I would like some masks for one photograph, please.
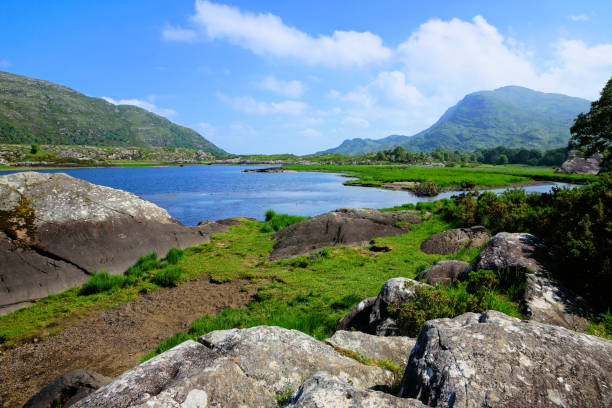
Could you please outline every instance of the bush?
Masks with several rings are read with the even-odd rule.
[[[287,227],[288,226],[304,220],[310,217],[297,216],[293,216],[285,214],[278,214],[271,210],[267,210],[265,214],[265,221],[262,227],[261,232],[273,232],[278,231]]]
[[[415,195],[420,196],[435,196],[439,194],[441,190],[439,185],[436,183],[431,181],[427,181],[418,184],[412,187],[411,189]]]
[[[126,281],[131,284],[135,283],[137,281],[142,279],[146,273],[152,270],[160,268],[162,264],[158,261],[156,252],[153,252],[146,255],[140,257],[134,265],[128,268],[124,274],[127,279]]]
[[[37,144],[33,144],[32,146],[31,144],[30,154],[35,155],[39,153],[40,151],[40,146]]]
[[[182,281],[185,271],[179,267],[175,266],[167,266],[167,267],[157,272],[152,282],[160,286],[167,287],[174,287],[178,285]]]
[[[168,252],[165,259],[167,263],[175,266],[183,255],[183,251],[177,248],[171,248]]]
[[[122,287],[125,283],[126,279],[122,276],[115,275],[111,275],[106,271],[103,271],[93,274],[86,284],[81,288],[80,293],[82,295],[89,295],[109,291],[113,289]]]

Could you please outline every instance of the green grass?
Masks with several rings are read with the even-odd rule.
[[[267,210],[265,214],[265,221],[262,227],[262,232],[275,232],[283,229],[288,226],[304,220],[310,217],[298,216],[294,216],[286,214],[278,214],[271,210]]]
[[[183,269],[177,266],[167,266],[156,273],[152,281],[154,283],[159,286],[166,287],[174,287],[181,283],[184,278],[185,273]]]
[[[82,288],[80,292],[81,295],[88,295],[100,293],[113,290],[120,288],[126,284],[126,277],[118,275],[111,275],[106,271],[102,271],[94,274]]]
[[[380,186],[387,182],[407,181],[424,182],[434,182],[443,189],[462,188],[466,186],[474,186],[478,188],[491,188],[524,183],[536,180],[572,182],[583,182],[595,180],[597,176],[570,174],[555,174],[553,168],[521,166],[517,165],[507,166],[497,166],[485,165],[474,168],[446,167],[396,166],[350,165],[292,165],[283,166],[284,168],[297,171],[316,171],[340,173],[350,177],[356,177],[358,180],[349,180],[344,184],[351,185]]]

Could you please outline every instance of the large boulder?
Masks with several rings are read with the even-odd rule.
[[[607,407],[612,406],[612,342],[559,327],[531,321],[522,321],[494,311],[488,311],[481,314],[468,313],[451,319],[437,319],[425,323],[420,333],[406,369],[400,391],[401,396],[415,398],[430,406],[447,407],[457,406],[468,407]]]
[[[24,408],[43,408],[70,407],[75,403],[111,381],[111,379],[107,377],[92,371],[80,369],[69,372],[54,381],[43,388],[25,403]]]
[[[403,336],[393,336],[389,337],[377,336],[357,331],[347,331],[341,330],[335,332],[331,338],[326,339],[326,342],[335,348],[349,350],[367,358],[372,358],[378,360],[388,360],[394,362],[403,368],[407,365],[411,350],[416,343],[416,339]]]
[[[433,235],[426,239],[421,245],[421,251],[430,254],[440,254],[445,255],[455,253],[464,248],[481,247],[489,240],[490,236],[485,227],[481,226],[474,226],[469,228],[460,228],[444,231]]]
[[[369,332],[369,320],[372,307],[376,302],[377,296],[367,298],[358,303],[350,312],[339,320],[336,327],[336,331],[343,331],[350,328],[365,332]]]
[[[186,227],[173,218],[163,209],[128,192],[97,185],[60,173],[23,172],[0,176],[0,283],[0,314],[12,308],[83,283],[93,271],[106,270],[112,273],[121,273],[142,255],[154,251],[163,256],[172,247],[183,248],[200,244],[207,241],[212,233],[226,230],[226,226],[212,223],[195,227]]]
[[[384,212],[364,209],[340,209],[311,218],[292,225],[274,234],[273,238],[277,240],[269,257],[270,260],[278,260],[308,253],[326,247],[330,247],[339,245],[366,244],[375,237],[394,236],[402,234],[409,228],[409,224],[416,224],[422,222],[420,218],[407,211]]]
[[[187,341],[124,373],[105,386],[76,403],[74,408],[175,407],[203,407],[212,406],[227,407],[234,406],[273,407],[277,406],[274,396],[268,389],[244,373],[236,362],[222,356],[202,344],[192,341]]]
[[[295,390],[305,379],[320,371],[325,371],[353,384],[359,388],[386,388],[392,385],[394,376],[392,372],[376,366],[367,366],[340,354],[331,347],[299,331],[269,326],[259,326],[254,328],[213,331],[201,337],[199,341],[218,353],[235,361],[248,376],[256,380],[278,395]]]
[[[587,158],[579,157],[576,151],[571,151],[568,160],[563,163],[559,171],[563,173],[588,174],[597,174],[600,172],[603,159],[603,155],[600,153],[596,153],[592,156]]]
[[[426,407],[419,401],[414,399],[400,398],[379,391],[365,390],[359,389],[338,378],[323,372],[311,377],[300,386],[282,407],[307,408],[321,408],[325,407],[342,408],[417,408]]]
[[[437,285],[439,284],[448,286],[458,280],[466,278],[471,268],[470,264],[461,261],[451,260],[447,260],[443,261],[438,261],[434,266],[419,273],[416,278],[417,281],[424,281],[431,285]]]
[[[503,271],[509,269],[526,271],[545,274],[551,272],[554,268],[551,255],[548,249],[539,238],[527,233],[514,233],[500,232],[491,239],[480,253],[475,263],[474,270],[485,269],[496,271]]]

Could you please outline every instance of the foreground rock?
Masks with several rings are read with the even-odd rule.
[[[594,175],[599,173],[601,169],[601,165],[603,160],[603,155],[600,153],[596,153],[591,157],[587,158],[579,157],[576,151],[571,151],[568,160],[561,165],[560,172],[566,173],[585,174],[592,174]]]
[[[323,407],[346,408],[417,408],[426,407],[420,401],[413,399],[399,398],[382,392],[369,390],[361,390],[337,378],[326,373],[318,373],[310,378],[300,386],[283,407],[308,408],[319,408]]]
[[[394,302],[398,302],[402,303],[411,301],[415,296],[415,289],[420,286],[429,286],[429,285],[410,279],[401,277],[399,278],[393,278],[385,282],[380,292],[376,298],[368,298],[361,302],[348,314],[339,321],[336,330],[355,329],[362,332],[372,334],[379,336],[399,336],[399,328],[396,322],[389,314],[387,310],[388,306]]]
[[[469,228],[459,228],[449,230],[435,234],[425,240],[421,245],[421,251],[430,254],[439,254],[446,255],[455,253],[464,248],[481,247],[489,240],[490,236],[485,227],[479,226],[474,226]]]
[[[109,407],[118,408],[135,406],[150,407],[197,407],[202,406],[239,407],[277,407],[276,396],[295,391],[304,380],[320,371],[324,371],[359,389],[388,388],[393,384],[394,374],[377,366],[367,366],[339,354],[331,347],[300,332],[277,327],[261,326],[247,329],[236,329],[212,332],[202,337],[199,342],[187,341],[126,372],[108,384],[77,403],[74,407]]]
[[[551,255],[548,249],[539,238],[527,233],[514,233],[500,232],[494,236],[480,253],[475,263],[474,270],[485,269],[496,271],[503,271],[508,269],[526,271],[537,273],[546,274],[550,273],[554,268]]]
[[[394,236],[402,234],[409,228],[409,224],[417,224],[423,222],[420,218],[413,215],[408,211],[384,212],[362,209],[341,209],[317,216],[292,225],[274,234],[276,244],[268,259],[273,260],[282,259],[309,253],[318,249],[339,245],[368,244],[373,237]]]
[[[489,311],[481,314],[468,313],[452,319],[437,319],[425,323],[418,338],[403,379],[400,394],[405,397],[416,398],[429,406],[502,407],[612,407],[612,342],[599,338],[574,332],[560,327],[529,321],[522,321],[494,311]]]
[[[162,256],[172,247],[184,248],[206,242],[212,233],[226,230],[226,225],[210,224],[197,227],[185,227],[169,215],[165,210],[130,193],[94,184],[61,173],[51,174],[47,173],[25,172],[0,176],[0,283],[0,314],[21,305],[84,283],[92,272],[106,270],[112,273],[121,273],[142,255],[154,251]]]
[[[431,285],[439,285],[439,284],[448,286],[461,279],[466,278],[471,268],[470,264],[461,261],[451,260],[447,260],[445,261],[440,261],[430,268],[419,273],[416,278],[417,281],[424,281]]]
[[[394,362],[403,368],[407,365],[410,353],[417,339],[401,336],[385,337],[372,335],[358,331],[347,331],[341,330],[335,332],[333,336],[325,341],[335,348],[349,350],[359,354],[362,356],[379,360],[388,360]]]
[[[111,381],[110,378],[94,372],[86,370],[74,370],[60,377],[42,389],[25,403],[24,408],[43,408],[70,407],[75,403]]]

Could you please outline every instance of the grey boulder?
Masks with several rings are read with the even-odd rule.
[[[474,270],[485,269],[496,271],[503,271],[509,269],[513,269],[538,273],[549,273],[554,268],[551,255],[548,249],[539,238],[527,233],[514,233],[500,232],[491,239],[480,253],[475,263]]]
[[[471,267],[469,264],[465,262],[453,260],[446,260],[444,261],[440,261],[430,268],[419,273],[416,278],[417,281],[424,281],[431,285],[437,285],[439,284],[448,286],[459,280],[466,279]]]
[[[388,360],[394,362],[403,368],[407,365],[410,353],[416,342],[416,339],[403,336],[399,336],[385,337],[372,335],[358,331],[346,331],[342,330],[335,332],[331,338],[326,339],[326,342],[335,348],[346,349],[357,353],[365,357],[372,358],[378,360]]]
[[[587,158],[579,157],[576,151],[571,151],[568,160],[563,163],[559,171],[564,173],[587,174],[598,174],[601,169],[603,159],[603,155],[600,153],[596,153],[592,156]]]
[[[481,314],[468,313],[451,319],[438,319],[426,322],[421,330],[404,375],[400,392],[401,396],[418,399],[429,406],[448,407],[456,406],[469,407],[612,407],[612,342],[607,340],[571,331],[564,328],[531,321],[522,321],[494,311],[488,311]]]
[[[421,245],[421,251],[430,254],[439,254],[446,255],[455,253],[464,248],[480,247],[486,243],[490,237],[488,232],[484,226],[474,226],[473,227],[452,229],[435,234],[425,240]]]
[[[41,389],[38,393],[33,396],[25,403],[24,408],[44,408],[69,407],[93,392],[111,381],[111,379],[95,372],[87,370],[80,369],[69,372],[58,378],[51,383]]]

